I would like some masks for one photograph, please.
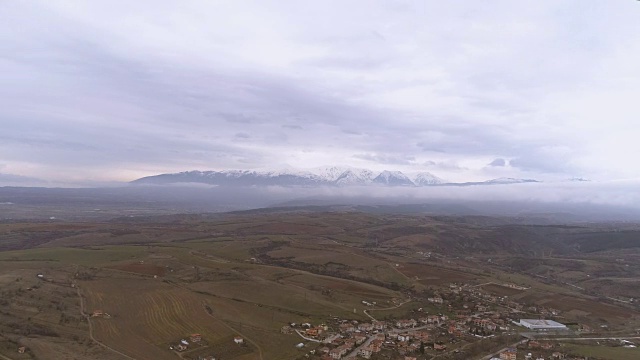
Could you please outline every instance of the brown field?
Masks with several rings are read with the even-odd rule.
[[[420,283],[426,285],[441,285],[456,282],[465,282],[476,279],[477,276],[463,272],[433,266],[424,264],[405,263],[396,268],[399,271],[408,277],[415,279]]]
[[[625,321],[640,321],[640,314],[636,311],[600,302],[594,299],[589,299],[582,297],[562,295],[560,294],[538,293],[533,293],[527,292],[528,294],[520,299],[533,303],[560,310],[567,316],[578,316],[585,319],[594,320],[602,319],[612,324],[618,324]]]
[[[292,235],[307,234],[311,235],[329,233],[335,232],[336,230],[325,226],[321,226],[312,224],[305,224],[289,222],[283,222],[277,221],[275,222],[271,222],[255,226],[248,227],[243,229],[243,232],[248,232],[254,234],[277,234]]]
[[[0,302],[0,354],[20,360],[14,353],[18,341],[31,347],[31,358],[108,359],[123,358],[89,340],[89,325],[80,313],[80,300],[71,285],[77,283],[84,297],[85,311],[103,310],[112,316],[90,318],[93,335],[97,340],[136,359],[175,359],[179,356],[167,348],[192,333],[203,334],[203,343],[181,354],[184,359],[210,354],[225,360],[263,360],[303,358],[311,347],[300,350],[294,346],[302,340],[295,334],[280,334],[280,327],[289,322],[332,323],[333,317],[368,322],[362,301],[377,302],[369,310],[378,318],[415,316],[418,308],[431,312],[448,312],[447,308],[427,304],[426,294],[452,283],[480,284],[495,281],[482,287],[491,294],[504,295],[527,306],[539,305],[561,311],[558,321],[609,323],[613,332],[637,328],[640,314],[563,284],[552,277],[533,276],[556,272],[558,278],[584,287],[592,294],[630,297],[638,291],[635,287],[639,268],[626,252],[611,256],[604,253],[593,259],[531,258],[526,254],[515,260],[491,263],[474,252],[485,242],[473,243],[482,230],[471,223],[460,225],[423,216],[375,215],[352,213],[289,213],[282,214],[185,216],[149,220],[129,219],[107,223],[0,224],[0,242],[7,251],[0,251],[0,293],[6,301]],[[506,282],[532,287],[524,292],[496,284]],[[434,256],[428,260],[416,252],[434,247]],[[247,339],[244,347],[230,341],[237,334]],[[20,337],[13,334],[28,329],[42,332]],[[47,280],[36,277],[42,272]]]
[[[112,318],[93,318],[91,321],[93,325],[96,339],[135,358],[175,359],[175,354],[168,350],[169,345],[193,333],[199,333],[210,343],[235,334],[220,321],[208,316],[203,305],[203,301],[189,291],[162,283],[161,281],[148,279],[125,279],[111,278],[102,280],[81,282],[80,286],[87,299],[87,308],[89,312],[98,308],[110,314]]]
[[[152,264],[138,263],[128,263],[126,264],[117,265],[109,267],[110,268],[123,271],[145,275],[151,275],[162,276],[167,272],[165,267]]]
[[[482,286],[482,289],[499,296],[513,296],[519,294],[520,294],[524,291],[504,286],[497,284],[488,284]]]

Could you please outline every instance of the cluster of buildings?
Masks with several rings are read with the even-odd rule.
[[[316,326],[307,323],[299,325],[293,324],[282,327],[282,333],[288,333],[295,332],[307,340],[318,343],[319,347],[310,353],[323,360],[338,359],[354,359],[358,357],[368,359],[383,350],[391,350],[412,359],[410,354],[417,353],[427,348],[438,350],[446,350],[446,344],[434,341],[433,330],[447,321],[449,317],[441,314],[424,316],[418,319],[400,319],[392,321],[379,321],[363,322],[344,320],[338,320],[335,326],[330,329],[327,325],[323,324]]]
[[[310,324],[291,324],[282,328],[283,333],[295,332],[308,341],[318,343],[319,347],[309,354],[324,360],[339,359],[369,358],[380,351],[389,350],[398,354],[408,356],[429,351],[445,351],[447,346],[462,340],[473,342],[475,338],[489,337],[512,331],[513,323],[535,330],[553,331],[560,330],[567,330],[566,326],[551,320],[523,319],[518,323],[512,320],[521,316],[524,310],[528,312],[535,310],[537,314],[557,314],[556,310],[538,307],[525,310],[525,306],[509,299],[488,293],[481,288],[468,285],[452,284],[446,288],[425,296],[429,309],[441,309],[439,314],[430,314],[420,309],[413,312],[410,318],[381,321],[360,322],[353,320],[337,320],[331,327],[324,324],[314,326]],[[508,351],[501,355],[501,359],[515,359],[516,349],[512,352]]]

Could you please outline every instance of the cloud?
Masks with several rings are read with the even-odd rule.
[[[424,167],[432,168],[437,170],[458,172],[468,170],[470,170],[466,167],[460,166],[457,162],[452,160],[442,161],[435,161],[429,160],[423,163]]]
[[[252,137],[249,134],[245,133],[238,133],[234,135],[236,136],[234,137],[241,139],[248,139]]]
[[[638,177],[640,169],[629,155],[640,146],[633,136],[640,92],[640,72],[634,60],[640,57],[640,45],[626,35],[640,32],[640,26],[634,17],[635,3],[581,5],[578,1],[558,2],[548,0],[522,5],[502,0],[491,6],[445,2],[406,3],[324,2],[311,5],[293,2],[211,3],[185,0],[178,5],[167,1],[95,1],[84,3],[48,2],[35,3],[5,2],[0,5],[0,151],[9,166],[2,171],[44,178],[88,173],[124,180],[160,172],[203,169],[274,167],[284,163],[304,168],[325,165],[396,165],[404,171],[418,171],[425,166],[446,173],[466,174],[471,181],[487,167],[533,177],[578,173],[590,177]],[[499,159],[512,159],[509,166],[500,166]]]
[[[507,165],[507,161],[505,159],[501,158],[497,158],[492,161],[492,162],[488,164],[488,166],[497,167],[503,167]]]
[[[412,156],[399,156],[387,154],[356,154],[352,156],[354,158],[369,161],[382,164],[407,165],[414,163],[416,159]]]

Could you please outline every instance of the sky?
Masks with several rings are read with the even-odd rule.
[[[78,184],[126,181],[153,174],[192,170],[312,168],[331,165],[430,173],[451,181],[474,181],[505,177],[557,180],[578,177],[599,181],[640,180],[640,118],[640,2],[631,0],[441,1],[75,1],[0,1],[0,181],[41,179]]]

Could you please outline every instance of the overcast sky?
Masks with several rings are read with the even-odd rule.
[[[125,181],[152,174],[189,170],[311,168],[327,164],[415,172],[427,171],[451,181],[473,181],[505,176],[547,179],[582,177],[598,180],[640,179],[640,2],[631,0],[519,1],[175,1],[0,1],[0,174],[6,178],[31,177],[73,182],[92,181]]]

